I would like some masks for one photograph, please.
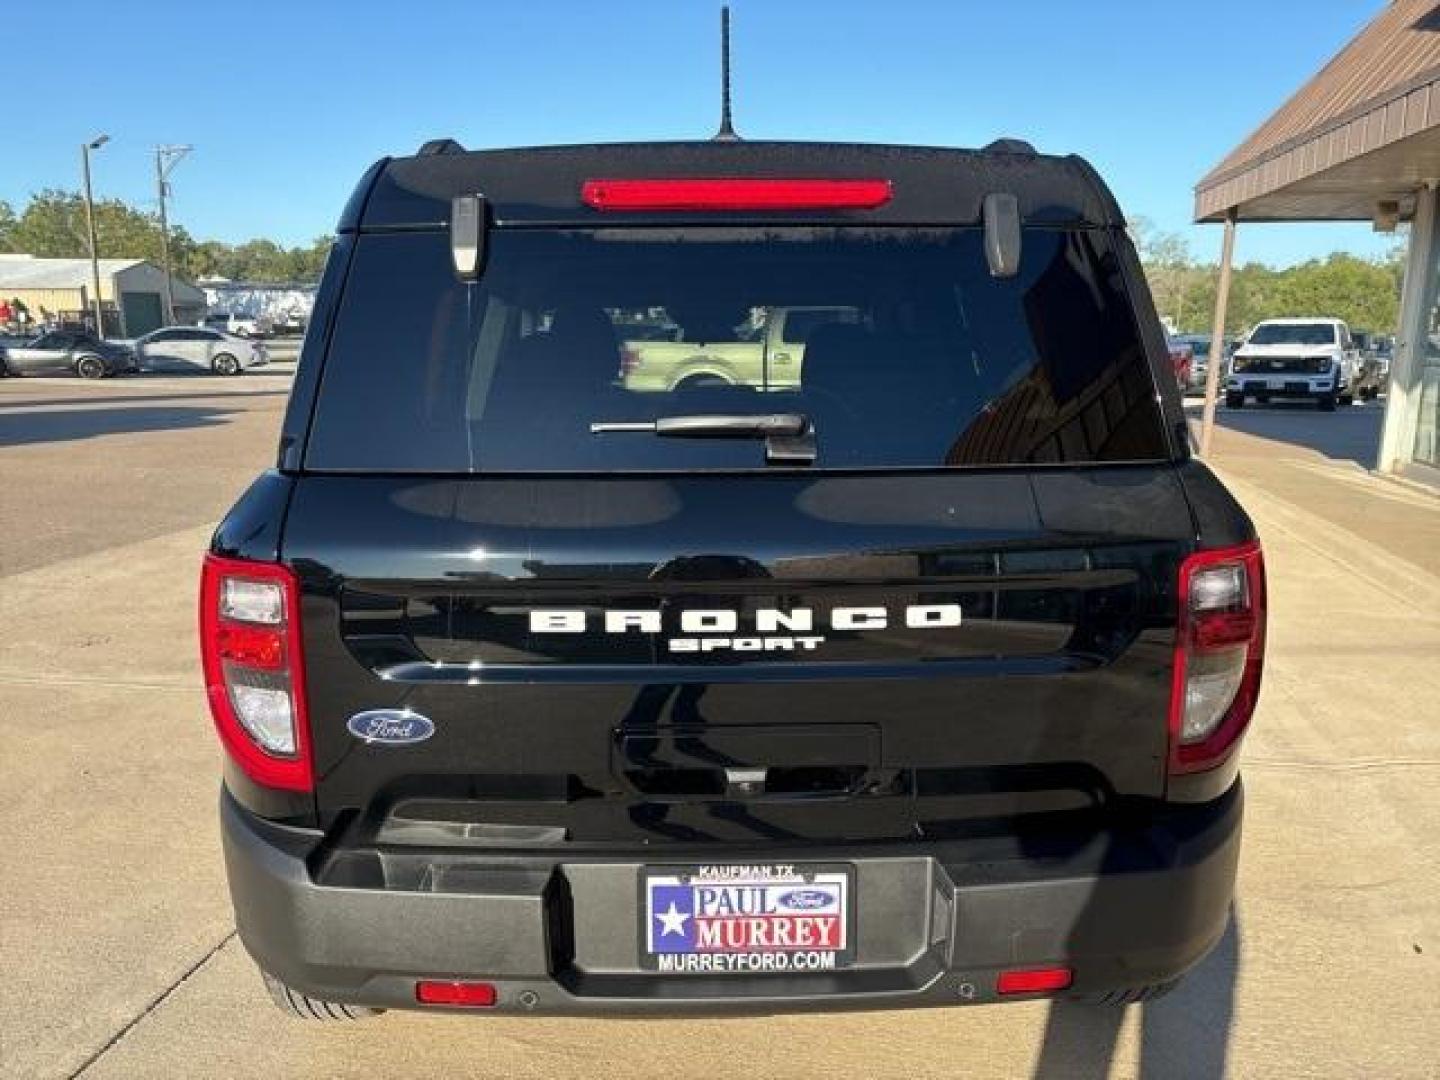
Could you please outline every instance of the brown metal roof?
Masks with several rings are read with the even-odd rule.
[[[1338,191],[1335,184],[1320,185],[1317,180],[1350,163],[1440,127],[1440,3],[1435,0],[1395,0],[1350,43],[1196,186],[1196,220],[1215,220],[1234,206],[1242,219],[1279,220],[1290,218],[1368,218],[1373,212],[1373,199],[1414,189],[1417,180],[1403,171],[1397,175],[1393,158],[1377,169],[1347,169],[1341,178],[1354,191]]]

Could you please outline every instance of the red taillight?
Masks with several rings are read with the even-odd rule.
[[[806,209],[873,209],[888,203],[892,195],[891,181],[876,179],[788,179],[712,178],[704,179],[591,179],[583,183],[581,195],[584,204],[601,211],[722,211]]]
[[[279,629],[249,625],[220,618],[216,628],[218,652],[223,659],[238,665],[265,670],[278,670],[284,667],[285,653],[283,634]]]
[[[1171,773],[1197,772],[1219,765],[1232,753],[1250,721],[1258,699],[1263,665],[1266,625],[1266,589],[1263,555],[1258,541],[1235,547],[1198,552],[1185,559],[1180,568],[1177,595],[1178,612],[1170,719]]]
[[[416,983],[415,995],[417,1002],[423,1004],[462,1007],[491,1007],[495,1005],[498,997],[496,988],[491,983],[432,980],[424,980]]]
[[[1000,973],[997,980],[997,994],[1004,995],[1055,992],[1070,987],[1073,977],[1073,972],[1069,967],[1057,966],[1042,968],[1009,970]]]
[[[620,354],[620,363],[619,374],[622,379],[634,373],[641,365],[641,355],[637,349],[630,347],[622,347]]]
[[[200,597],[200,630],[202,663],[211,712],[223,746],[238,766],[257,784],[300,792],[314,789],[300,634],[298,581],[289,569],[279,564],[233,559],[207,554],[203,563]]]

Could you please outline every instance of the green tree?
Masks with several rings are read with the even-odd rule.
[[[1281,270],[1253,262],[1237,267],[1233,273],[1227,320],[1227,333],[1241,333],[1263,319],[1311,315],[1342,318],[1354,328],[1390,333],[1397,323],[1404,260],[1395,255],[1375,261],[1337,252],[1324,259]],[[1161,315],[1174,316],[1183,332],[1210,332],[1219,270],[1214,264],[1196,264],[1187,252],[1152,235],[1148,238],[1141,257]]]
[[[1399,298],[1394,276],[1382,262],[1365,260],[1345,253],[1335,253],[1322,260],[1313,260],[1275,276],[1271,295],[1275,308],[1296,315],[1327,315],[1343,319],[1353,328],[1388,332],[1397,324]]]
[[[196,242],[183,227],[170,225],[170,253],[174,272],[181,277],[221,276],[234,280],[313,283],[318,280],[333,238],[323,235],[307,247],[286,248],[268,239],[255,239],[236,246],[215,240]],[[18,218],[9,206],[0,202],[0,251],[25,253],[41,257],[88,257],[89,251],[83,199],[78,193],[49,188],[34,195]],[[162,237],[158,216],[134,208],[118,200],[100,200],[95,203],[97,246],[100,257],[145,259],[160,265],[163,259]]]

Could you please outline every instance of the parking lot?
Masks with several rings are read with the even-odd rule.
[[[260,1076],[712,1077],[717,1076],[1003,1077],[1440,1076],[1440,724],[1440,497],[1365,473],[1381,410],[1252,409],[1223,415],[1215,460],[1256,519],[1269,552],[1273,611],[1265,696],[1245,753],[1249,803],[1239,894],[1231,930],[1215,953],[1169,998],[1121,1011],[1036,1003],[981,1009],[688,1021],[490,1020],[393,1014],[350,1027],[304,1027],[274,1011],[233,932],[214,823],[219,757],[201,690],[193,631],[197,566],[211,528],[248,480],[271,461],[289,373],[280,366],[236,379],[147,377],[91,383],[63,379],[0,380],[0,790],[0,1075],[41,1077]]]

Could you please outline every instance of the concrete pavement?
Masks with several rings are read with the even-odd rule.
[[[293,371],[267,368],[230,380],[208,375],[181,377],[142,376],[87,382],[77,379],[0,379],[0,454],[7,475],[0,487],[0,521],[6,528],[0,543],[0,574],[15,572],[217,520],[258,469],[269,465]]]
[[[32,1077],[345,1077],[463,1075],[494,1077],[713,1077],[717,1075],[916,1077],[1435,1076],[1440,1073],[1440,618],[1440,564],[1408,538],[1440,526],[1440,500],[1366,477],[1290,430],[1223,433],[1216,459],[1258,521],[1268,554],[1272,594],[1270,657],[1261,709],[1245,752],[1249,805],[1235,922],[1222,947],[1169,998],[1120,1012],[1038,1004],[937,1012],[679,1021],[491,1020],[398,1014],[332,1030],[288,1022],[270,1006],[233,933],[213,825],[218,755],[206,715],[192,643],[195,570],[211,524],[251,474],[270,460],[281,399],[239,380],[163,389],[202,396],[173,407],[205,410],[206,423],[76,419],[88,404],[13,405],[13,401],[78,399],[76,384],[0,383],[0,824],[0,1075]],[[159,407],[139,399],[106,403],[119,412]]]
[[[1278,499],[1314,514],[1355,552],[1371,545],[1435,574],[1440,574],[1440,516],[1426,511],[1434,506],[1436,492],[1398,481],[1378,482],[1368,471],[1374,464],[1383,414],[1382,403],[1373,402],[1322,415],[1303,403],[1220,411],[1215,437],[1214,460],[1230,475],[1265,493],[1265,499]],[[1191,402],[1191,416],[1198,418],[1199,404]]]

